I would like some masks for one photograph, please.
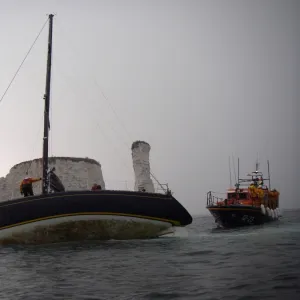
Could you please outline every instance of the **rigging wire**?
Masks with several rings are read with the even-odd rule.
[[[101,88],[96,79],[94,79],[94,82],[99,89],[104,99],[106,100],[114,114],[119,121],[120,126],[122,127],[128,136],[128,137],[132,139],[132,135],[130,135],[126,128],[124,124],[118,116],[116,112],[108,99],[105,95]]]
[[[103,97],[106,101],[113,112],[120,125],[124,131],[131,140],[133,140],[131,135],[126,128],[125,124],[121,121],[112,105],[109,100],[105,95],[101,88],[96,80],[95,76],[94,79],[94,84],[97,86],[101,93]],[[64,38],[64,42],[68,40],[68,46],[69,45],[73,46],[70,48],[75,52],[76,47],[74,45],[70,40],[71,39],[68,39],[68,35],[66,35],[67,37]],[[166,190],[160,183],[156,178],[153,171],[151,172],[150,170],[150,174],[153,178],[164,191],[166,191]],[[127,142],[126,144],[130,149],[130,147]],[[62,30],[61,30],[61,26],[59,31],[64,31]],[[94,68],[94,66],[91,67]],[[78,53],[77,50],[76,52]]]
[[[128,132],[124,124],[120,118],[117,114],[115,110],[109,100],[105,95],[103,91],[97,81],[95,77],[94,78],[94,84],[96,85],[102,96],[107,102],[110,108],[114,114],[116,118],[119,122],[120,127],[124,130],[130,139],[132,139],[132,135]],[[58,25],[60,33],[61,32],[63,32],[64,37],[63,39],[64,43],[65,41],[67,42],[66,45],[70,48],[71,48],[74,53],[76,52],[78,57],[80,54],[80,53],[74,44],[69,38],[69,35],[65,33],[63,28],[64,27],[60,26],[59,20],[56,20],[56,24]],[[91,68],[94,69],[95,65],[91,65]],[[128,146],[128,144],[125,145]],[[115,131],[113,128],[112,129]]]
[[[112,142],[108,137],[104,130],[103,129],[100,125],[100,122],[96,122],[96,124],[99,128],[103,136],[112,147],[114,151],[118,154],[117,157],[121,158],[120,153]],[[58,73],[60,73],[61,76],[65,78],[65,80],[69,79],[70,81],[70,76],[68,79],[67,74],[66,76],[58,66],[56,69]],[[131,169],[127,163],[125,163],[125,161],[121,159],[121,163],[125,166],[125,168]],[[71,89],[72,93],[76,96],[78,94],[76,94],[74,89]],[[78,87],[78,84],[74,84],[75,87]],[[58,63],[57,65],[59,65]]]
[[[121,126],[127,134],[129,138],[132,138],[132,136],[131,136],[123,123],[121,125],[121,122],[112,106],[109,101],[107,97],[104,94],[102,90],[95,79],[94,82],[98,87],[101,93],[104,98],[109,104],[109,105],[114,113],[116,117],[119,121]],[[163,190],[166,192],[166,190],[158,180],[154,174],[155,173],[150,171],[150,174],[152,177],[162,189]],[[130,147],[127,143],[125,144],[129,147]]]
[[[18,68],[10,82],[8,86],[4,92],[0,99],[0,103],[1,103],[10,87],[14,80],[17,75],[18,74],[26,59],[30,53],[35,44],[43,30],[47,23],[48,21],[48,17],[46,21],[47,22],[45,22],[35,39],[24,58]]]
[[[25,61],[29,55],[37,41],[43,31],[43,30],[48,22],[49,19],[47,17],[47,19],[44,23],[30,47],[21,63],[18,68],[11,80],[8,86],[4,92],[0,99],[0,103],[2,102],[9,89],[13,82],[16,77],[21,69]],[[34,150],[36,145],[37,144],[37,140],[38,138],[42,127],[41,124],[43,120],[43,118],[42,117],[38,127],[38,134],[34,144]],[[27,169],[26,168],[26,173],[27,175],[31,167],[33,161],[32,159]],[[34,151],[33,149],[33,153]]]
[[[121,157],[120,152],[117,148],[112,141],[107,135],[100,124],[100,122],[96,122],[97,127],[99,128],[103,136],[112,147],[115,152],[116,152],[118,157],[120,158],[121,162],[125,167],[127,169],[128,167],[128,170],[132,170],[132,169],[125,161],[123,157]],[[67,75],[67,74],[60,69],[60,63],[56,64],[56,69],[65,80],[70,82],[70,84],[71,84],[77,88],[79,86],[77,82],[74,82],[72,77]],[[111,124],[109,124],[111,129],[116,133],[114,134],[121,136],[123,139],[123,136],[118,133]],[[126,147],[129,147],[127,142],[122,141]],[[75,94],[73,95],[77,95],[74,91],[74,89],[71,89],[71,91]]]
[[[117,115],[110,102],[108,99],[104,94],[101,88],[98,84],[96,80],[97,79],[94,79],[94,83],[96,84],[100,91],[103,97],[108,103],[110,107],[114,113],[116,117],[116,118],[119,122],[120,125],[124,130],[130,139],[133,140],[132,137],[133,136],[129,133],[124,124]],[[153,172],[150,171],[150,174],[152,177],[163,190],[166,191],[166,190],[157,179]],[[126,144],[130,149],[130,147],[126,142]]]
[[[120,125],[123,130],[127,132],[126,133],[131,139],[131,137],[124,124],[118,116],[115,110],[111,104],[108,99],[103,92],[100,86],[94,77],[94,83],[97,87],[100,92],[101,96],[106,100],[110,108],[119,122]],[[76,50],[76,48],[70,39],[68,35],[64,34],[64,36],[63,40],[68,42],[66,43],[69,47],[71,44],[71,47],[72,51],[77,53],[77,55],[81,54]],[[64,31],[61,26],[60,28],[60,32],[62,32]],[[116,133],[115,129],[111,126],[112,130]],[[128,145],[125,141],[126,146],[128,146]],[[94,65],[90,67],[94,68]],[[55,22],[58,23],[60,22]]]

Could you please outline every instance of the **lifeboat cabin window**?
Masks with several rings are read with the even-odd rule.
[[[237,198],[237,194],[235,193],[228,193],[228,199],[235,199]],[[239,195],[239,199],[247,199],[247,193],[240,193]]]

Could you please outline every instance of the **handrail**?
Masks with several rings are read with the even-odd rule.
[[[213,191],[209,191],[207,194],[207,206],[210,206],[218,204],[222,202],[223,200],[224,202],[224,199],[213,195],[212,192]]]
[[[214,192],[210,191],[207,194],[207,207],[212,206],[220,206],[241,205],[249,205],[257,208],[258,204],[256,203],[260,202],[260,204],[264,203],[269,201],[269,194],[265,193],[263,197],[258,197],[258,195],[251,195],[248,191],[248,197],[246,198],[240,198],[239,196],[240,192],[236,191],[237,197],[229,198],[224,199],[213,195]]]

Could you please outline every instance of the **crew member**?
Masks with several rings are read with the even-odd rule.
[[[25,177],[22,181],[20,185],[20,192],[23,196],[24,193],[24,197],[31,196],[33,196],[34,195],[32,185],[32,183],[42,180],[42,178],[37,178]]]

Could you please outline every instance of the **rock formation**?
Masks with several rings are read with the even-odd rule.
[[[66,190],[90,190],[93,184],[96,183],[101,185],[102,189],[105,189],[105,184],[102,173],[101,166],[97,161],[87,158],[61,157],[51,157],[49,160],[49,168],[55,166],[55,173],[61,180]],[[28,176],[35,177],[42,177],[42,158],[32,160],[20,163],[11,168],[6,177],[0,177],[0,201],[2,201],[22,197],[20,194],[19,187],[21,181],[26,175],[27,170],[28,172]],[[155,191],[153,183],[150,177],[150,172],[149,153],[151,148],[149,144],[143,141],[137,141],[132,144],[132,156],[135,179],[134,191],[143,191],[154,193]],[[33,183],[34,194],[40,194],[42,189],[41,186],[41,182]]]
[[[65,187],[66,190],[90,190],[93,184],[96,183],[101,185],[102,189],[105,189],[105,185],[100,164],[96,161],[92,159],[86,158],[60,157],[51,157],[49,160],[49,168],[55,166],[55,173],[60,179]],[[26,161],[18,164],[11,168],[9,174],[5,177],[0,178],[0,201],[3,201],[21,197],[19,190],[20,183],[26,174],[27,169],[28,171],[28,176],[35,177],[42,177],[42,159],[36,159],[31,161]],[[33,184],[34,194],[41,194],[41,181]]]
[[[150,177],[150,172],[149,153],[151,148],[149,144],[143,141],[137,141],[132,144],[131,151],[132,149],[132,155],[133,165],[135,176],[135,185],[134,190],[137,191],[145,190],[147,192],[154,193],[154,186],[152,181]]]

